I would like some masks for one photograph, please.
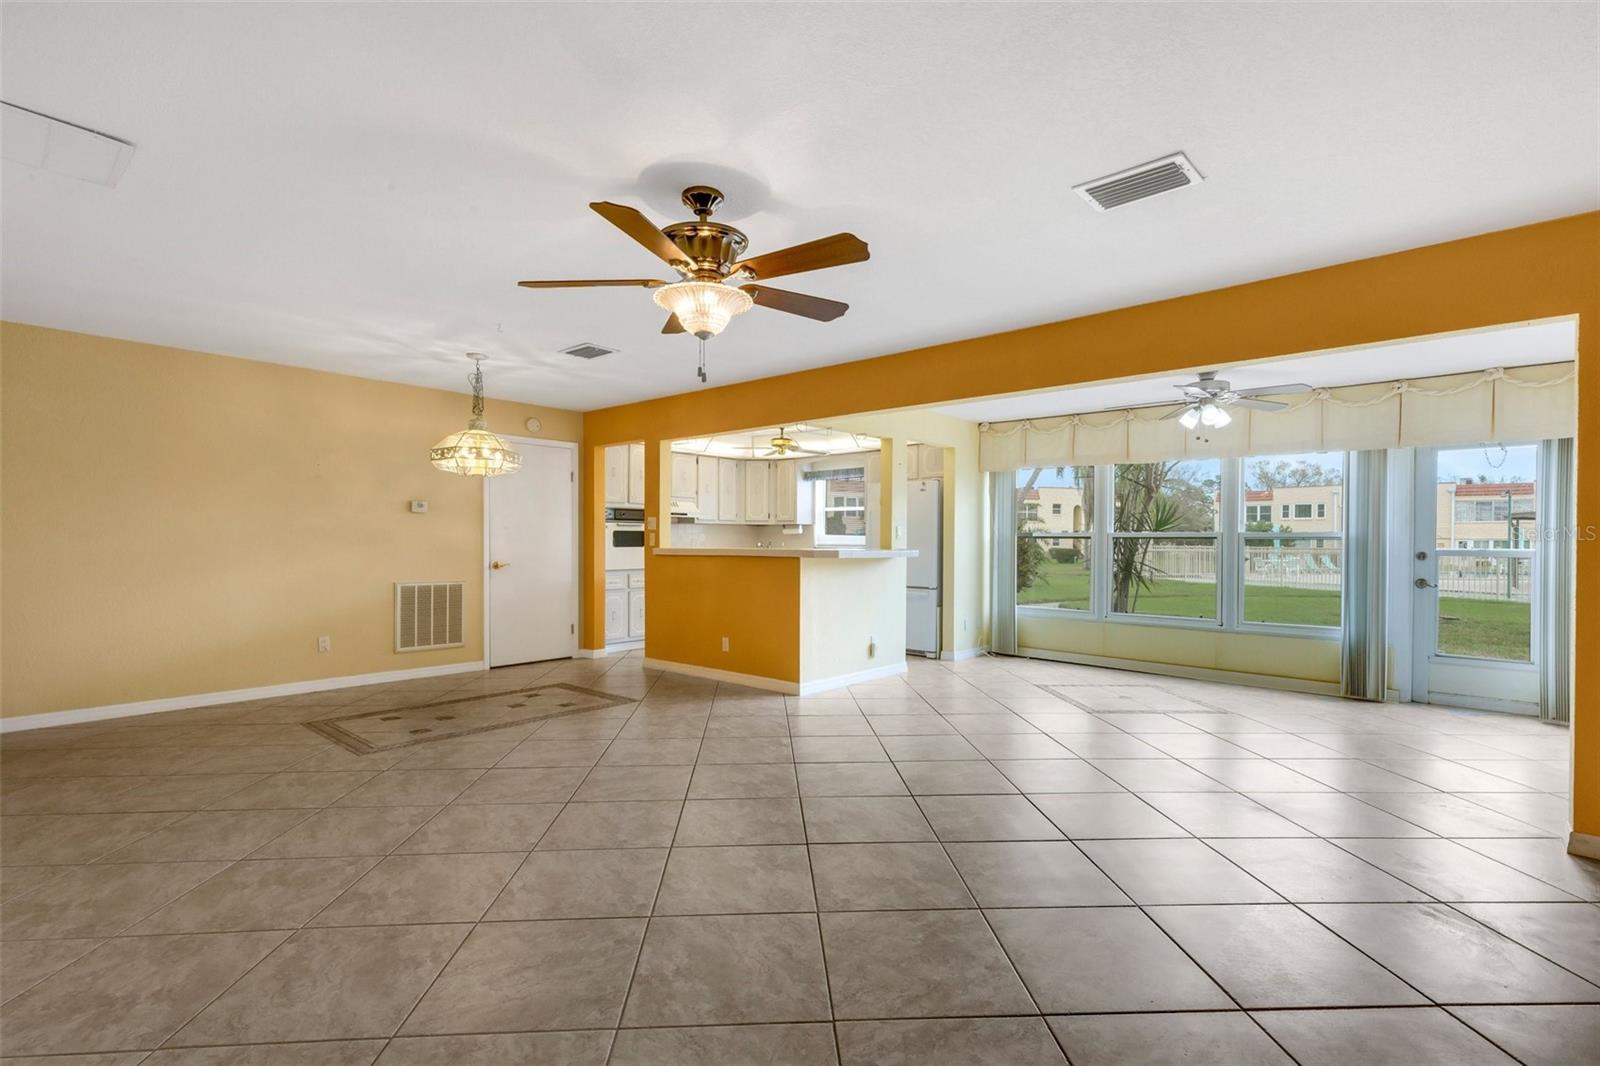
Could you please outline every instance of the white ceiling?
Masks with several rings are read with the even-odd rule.
[[[1572,360],[1576,356],[1577,321],[1566,319],[1519,326],[1443,335],[1385,344],[1249,362],[1232,366],[1211,367],[1236,390],[1302,383],[1319,388],[1477,371],[1493,367],[1515,367]],[[1117,409],[1144,405],[1177,403],[1181,397],[1177,387],[1194,380],[1195,373],[1174,373],[1004,396],[933,408],[940,413],[976,422],[995,422]]]
[[[1600,110],[1595,7],[1587,4],[827,4],[445,4],[4,4],[0,9],[0,97],[135,142],[133,162],[115,189],[4,163],[0,312],[15,320],[426,385],[464,389],[463,350],[486,350],[491,395],[585,409],[698,388],[693,339],[658,334],[663,316],[643,289],[525,292],[518,278],[650,276],[660,264],[585,207],[597,198],[640,204],[660,223],[684,217],[677,190],[707,180],[730,195],[723,218],[750,233],[753,254],[848,228],[871,243],[872,261],[782,281],[782,285],[852,303],[847,316],[825,325],[755,308],[709,346],[711,385],[848,360],[1161,298],[1597,208],[1600,203]],[[1182,148],[1209,179],[1200,186],[1100,215],[1069,191],[1073,184]],[[581,340],[621,351],[588,364],[556,352]]]

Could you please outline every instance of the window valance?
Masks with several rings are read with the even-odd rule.
[[[1508,369],[1496,368],[1463,374],[1330,388],[1276,397],[1289,406],[1274,413],[1231,407],[1232,423],[1220,429],[1185,430],[1177,420],[1161,420],[1180,405],[1119,410],[981,425],[979,462],[986,471],[1005,471],[1029,467],[1148,461],[1184,457],[1230,457],[1259,454],[1527,441],[1569,436],[1576,432],[1576,364],[1569,361]]]

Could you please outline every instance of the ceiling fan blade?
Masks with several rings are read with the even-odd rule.
[[[1308,392],[1312,390],[1312,386],[1304,383],[1295,383],[1276,386],[1237,390],[1235,395],[1246,398],[1267,395],[1279,395]]]
[[[669,315],[669,316],[661,331],[662,334],[673,334],[686,332],[676,314]]]
[[[634,208],[610,202],[601,201],[590,204],[591,208],[640,244],[667,263],[689,265],[689,257],[643,214]]]
[[[761,457],[781,456],[785,453],[775,449],[774,449],[761,453]]]
[[[1229,405],[1265,411],[1276,411],[1285,409],[1289,405],[1279,402],[1253,398],[1245,396],[1237,396]]]
[[[1180,417],[1185,411],[1189,410],[1191,405],[1185,405],[1176,409],[1161,417],[1158,421],[1166,421],[1175,419]]]
[[[582,279],[580,280],[527,280],[518,282],[518,286],[534,289],[577,287],[640,287],[651,288],[663,286],[666,282],[656,279]]]
[[[741,287],[752,297],[756,305],[820,321],[831,321],[843,315],[848,309],[848,304],[841,302],[759,285],[750,284]]]
[[[763,279],[832,267],[867,260],[869,256],[868,245],[852,234],[842,233],[754,257],[735,264],[734,270],[742,269],[754,278]]]

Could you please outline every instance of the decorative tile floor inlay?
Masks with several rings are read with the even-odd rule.
[[[628,704],[633,700],[563,682],[488,696],[476,696],[304,722],[306,727],[356,754],[363,755],[471,735],[545,719],[561,717]]]

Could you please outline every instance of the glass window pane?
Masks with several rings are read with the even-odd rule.
[[[1340,452],[1320,452],[1256,456],[1243,459],[1244,531],[1248,533],[1340,533],[1343,525],[1343,479],[1344,455]]]
[[[1018,539],[1018,604],[1087,611],[1091,609],[1092,571],[1092,541],[1087,537],[1048,537],[1022,536]]]
[[[1217,507],[1221,473],[1221,460],[1173,460],[1146,464],[1119,464],[1115,466],[1115,529],[1119,531],[1164,533],[1169,532],[1210,532],[1217,529]]]
[[[1217,610],[1216,590],[1217,544],[1210,538],[1115,538],[1112,545],[1112,611],[1117,613],[1215,619]]]
[[[1342,547],[1338,539],[1284,539],[1270,540],[1249,539],[1244,542],[1243,584],[1243,620],[1247,622],[1338,627],[1341,622]]]
[[[1501,557],[1439,556],[1438,649],[1441,654],[1526,662],[1530,661],[1532,568],[1530,559]]]
[[[1470,448],[1439,450],[1437,460],[1436,547],[1481,546],[1531,547],[1536,541],[1537,447],[1533,445],[1504,446],[1489,445]]]
[[[1020,469],[1016,472],[1018,532],[1035,533],[1087,533],[1093,529],[1093,466]]]

